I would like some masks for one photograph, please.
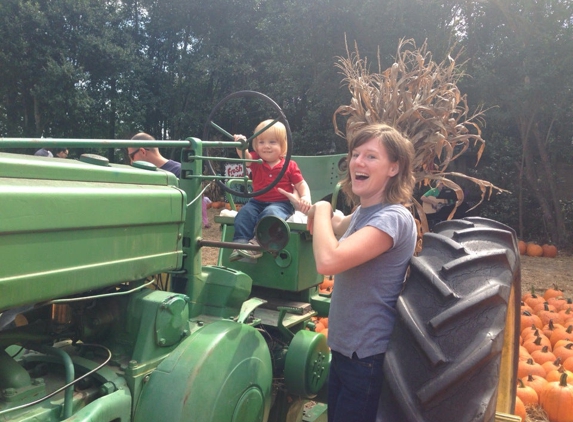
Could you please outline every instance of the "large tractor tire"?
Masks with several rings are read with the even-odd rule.
[[[424,234],[422,251],[412,259],[411,271],[397,305],[398,317],[385,358],[385,385],[380,404],[379,421],[390,422],[437,422],[494,421],[496,412],[511,413],[514,409],[519,340],[520,266],[516,235],[512,229],[495,221],[482,218],[468,218],[443,222],[437,225],[432,233]]]

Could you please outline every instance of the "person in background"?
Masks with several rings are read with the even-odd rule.
[[[36,156],[53,157],[53,155],[51,151],[49,149],[45,148],[42,148],[38,150],[33,154]]]
[[[308,228],[312,235],[317,271],[321,274],[335,275],[329,315],[329,329],[328,342],[332,355],[328,384],[328,422],[375,422],[384,376],[383,367],[384,357],[396,317],[396,303],[404,283],[407,269],[414,252],[416,241],[416,225],[412,215],[405,205],[410,203],[415,182],[412,167],[414,149],[411,142],[394,129],[384,124],[371,124],[357,131],[349,142],[348,173],[343,183],[344,192],[359,201],[359,205],[352,214],[345,216],[334,214],[330,202],[320,201],[313,205],[308,213]]]
[[[311,203],[310,188],[304,179],[296,162],[291,160],[285,173],[276,186],[268,192],[251,199],[240,209],[235,218],[234,224],[235,232],[233,241],[241,243],[259,245],[254,236],[255,227],[259,220],[268,215],[276,216],[286,220],[296,211],[290,201],[279,189],[291,193],[296,190],[298,194],[300,211],[305,213],[310,209]],[[283,168],[288,145],[286,127],[281,122],[275,122],[272,126],[253,139],[253,152],[236,149],[239,156],[251,160],[262,159],[263,163],[246,162],[251,171],[254,192],[265,188],[273,181]],[[259,259],[262,255],[261,251],[242,249],[235,249],[229,257],[229,261]],[[254,133],[259,132],[272,123],[274,120],[265,120],[256,127]],[[242,135],[234,135],[235,141],[245,141],[246,137]]]
[[[435,187],[428,190],[425,194],[420,197],[423,209],[427,217],[429,229],[432,230],[437,223],[446,219],[452,210],[456,202],[457,198],[455,191],[453,189],[449,188],[440,180],[438,180]]]
[[[63,158],[67,158],[69,154],[69,152],[67,148],[59,148],[54,150],[54,157]]]
[[[161,155],[159,148],[155,147],[145,148],[140,147],[138,148],[128,148],[128,154],[132,162],[135,161],[146,161],[153,164],[157,167],[175,174],[176,177],[180,178],[181,170],[181,165],[180,163],[166,158]],[[140,132],[131,138],[131,140],[156,140],[153,136],[143,132]]]
[[[209,228],[212,226],[211,225],[208,218],[207,206],[213,202],[207,196],[203,196],[202,199],[202,219],[203,227],[205,228]]]

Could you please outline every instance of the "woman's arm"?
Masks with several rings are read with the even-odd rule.
[[[389,250],[393,244],[392,238],[386,233],[376,228],[369,226],[363,228],[350,235],[341,242],[336,238],[333,226],[331,205],[327,202],[319,200],[311,209],[309,213],[309,227],[312,231],[313,237],[313,250],[318,272],[322,274],[336,274],[362,264]],[[340,223],[347,225],[344,217]]]

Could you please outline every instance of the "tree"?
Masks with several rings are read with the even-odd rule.
[[[488,120],[493,132],[505,140],[511,140],[522,156],[512,163],[518,182],[514,187],[518,197],[522,199],[519,204],[519,233],[523,238],[525,230],[525,215],[535,215],[535,210],[525,209],[527,193],[533,196],[539,207],[549,240],[561,246],[567,245],[570,234],[566,225],[556,187],[556,164],[561,160],[571,159],[572,153],[569,144],[572,132],[571,115],[573,100],[573,82],[569,76],[573,63],[573,4],[563,1],[535,1],[531,0],[509,1],[493,0],[487,3],[471,4],[471,10],[466,10],[468,56],[473,58],[468,72],[476,77],[469,84],[473,93],[485,104],[499,106],[488,113]]]

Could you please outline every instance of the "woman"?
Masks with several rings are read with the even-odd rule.
[[[349,143],[348,174],[343,183],[344,192],[358,199],[360,205],[351,215],[342,217],[333,214],[330,203],[322,201],[316,203],[309,212],[308,226],[313,236],[313,248],[318,272],[322,274],[335,274],[335,285],[330,306],[328,343],[333,353],[328,386],[328,422],[375,422],[383,376],[382,368],[384,356],[396,316],[395,304],[403,285],[407,268],[414,251],[416,239],[416,227],[412,215],[404,205],[410,201],[414,184],[412,165],[414,150],[411,142],[394,129],[384,124],[374,124],[365,127],[356,133]]]

